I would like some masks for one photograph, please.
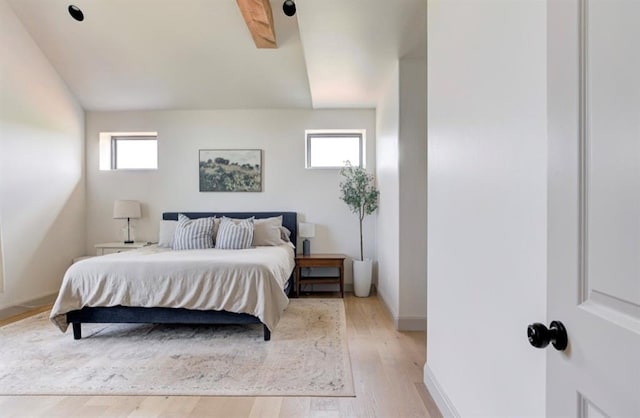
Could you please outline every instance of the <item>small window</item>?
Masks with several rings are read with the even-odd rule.
[[[113,170],[122,169],[158,169],[157,158],[157,137],[117,137],[113,136],[111,142],[112,151],[111,154],[112,160],[111,167]]]
[[[154,170],[158,168],[158,152],[157,133],[143,132],[145,133],[100,133],[100,170],[133,170],[138,169],[145,170]]]
[[[365,130],[305,130],[306,140],[306,153],[305,168],[342,168],[348,160],[354,166],[365,167]]]

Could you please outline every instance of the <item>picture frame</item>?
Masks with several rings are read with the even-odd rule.
[[[262,192],[262,149],[200,149],[199,154],[199,192]]]

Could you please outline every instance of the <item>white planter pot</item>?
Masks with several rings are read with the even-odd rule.
[[[372,279],[372,259],[365,259],[364,261],[356,260],[353,261],[353,272],[354,288],[354,292],[357,297],[368,297],[370,292]]]

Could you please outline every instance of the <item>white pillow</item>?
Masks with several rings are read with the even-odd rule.
[[[259,219],[254,219],[254,227],[253,246],[274,246],[283,244],[284,242],[281,237],[282,216]]]
[[[177,221],[169,220],[161,220],[160,223],[158,247],[164,247],[171,248],[173,244],[173,241],[177,225]]]
[[[223,217],[219,225],[215,248],[224,249],[243,249],[250,248],[253,240],[254,224],[254,218],[235,220],[229,218]]]
[[[182,214],[178,214],[178,220],[173,242],[172,249],[177,250],[200,249],[213,248],[213,242],[214,218],[210,217],[194,219],[193,220]]]

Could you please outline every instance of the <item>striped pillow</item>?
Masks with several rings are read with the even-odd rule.
[[[254,230],[254,218],[234,220],[229,218],[223,217],[220,223],[216,240],[216,248],[223,249],[243,249],[250,248],[252,243]]]
[[[178,220],[174,236],[172,247],[175,250],[202,249],[209,248],[213,248],[214,244],[213,237],[214,221],[214,217],[201,218],[192,220],[182,214],[178,214]]]

